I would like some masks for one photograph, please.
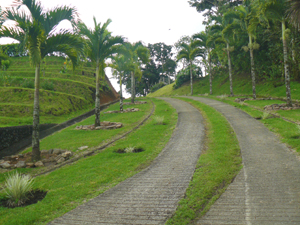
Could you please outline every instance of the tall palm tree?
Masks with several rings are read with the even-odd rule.
[[[213,52],[214,44],[214,40],[212,32],[210,27],[207,27],[206,31],[204,33],[204,31],[197,34],[193,35],[193,40],[196,41],[195,45],[201,48],[202,48],[203,52],[203,57],[202,57],[205,64],[205,66],[208,62],[209,83],[210,89],[210,94],[211,96],[213,92],[212,87],[212,62],[211,60]],[[207,56],[207,60],[206,58]]]
[[[40,77],[40,65],[44,57],[48,54],[54,52],[60,52],[66,54],[72,61],[74,68],[77,64],[77,53],[82,49],[83,45],[81,39],[70,32],[66,30],[57,30],[56,27],[62,20],[67,20],[73,23],[76,17],[76,12],[75,8],[64,6],[58,7],[48,10],[41,6],[40,2],[36,2],[35,0],[20,0],[16,2],[17,6],[6,10],[5,13],[6,18],[15,22],[15,28],[10,28],[3,25],[0,33],[0,37],[9,37],[17,40],[24,44],[29,53],[31,63],[35,68],[35,84],[34,99],[33,122],[32,149],[32,160],[36,161],[40,159],[39,134],[39,99]],[[21,5],[27,8],[26,12],[20,9]]]
[[[290,81],[289,67],[288,60],[287,45],[287,41],[288,35],[290,30],[286,27],[287,17],[287,13],[288,5],[286,1],[287,0],[258,0],[259,6],[259,8],[263,14],[263,18],[267,21],[272,21],[275,23],[281,23],[282,33],[283,53],[284,59],[285,81],[286,88],[287,106],[291,106],[292,104],[291,98]]]
[[[259,45],[255,42],[254,43],[255,38],[256,28],[258,25],[258,19],[255,7],[252,7],[250,0],[246,0],[242,5],[235,7],[235,11],[231,11],[225,14],[223,18],[230,17],[234,17],[235,19],[235,23],[239,25],[242,31],[246,32],[249,38],[248,46],[243,47],[244,50],[247,51],[249,50],[250,54],[251,76],[252,80],[252,85],[253,99],[256,99],[256,76],[255,71],[254,54],[254,50],[258,49]]]
[[[148,48],[144,46],[141,42],[137,42],[132,44],[128,42],[124,44],[125,47],[129,56],[129,65],[131,73],[131,102],[134,103],[135,99],[135,79],[136,77],[140,77],[142,76],[141,65],[146,63],[149,62],[150,58],[150,53]]]
[[[85,41],[86,45],[86,54],[89,59],[94,63],[96,71],[96,87],[95,110],[95,126],[100,126],[100,90],[99,92],[100,84],[100,72],[102,77],[106,76],[104,70],[105,68],[105,60],[111,57],[120,50],[120,46],[124,41],[123,37],[119,36],[113,36],[107,29],[108,25],[112,22],[109,18],[101,27],[101,23],[97,23],[96,19],[97,18],[93,17],[94,23],[94,29],[89,29],[84,23],[80,22],[78,23],[79,32],[83,37]]]
[[[198,43],[197,41],[192,39],[189,44],[183,43],[180,44],[181,49],[178,54],[177,56],[177,60],[186,59],[190,67],[190,81],[191,91],[191,95],[193,95],[193,84],[192,69],[192,65],[195,58],[200,56],[203,57],[203,53],[204,53],[203,49],[199,48]]]
[[[288,11],[288,15],[295,24],[299,26],[300,24],[300,0],[288,0],[289,6]]]
[[[124,55],[118,54],[120,55],[115,56],[113,59],[112,65],[109,66],[112,67],[113,71],[113,75],[119,77],[120,91],[120,111],[123,111],[123,104],[122,87],[122,79],[124,78],[125,74],[129,72],[130,68],[128,60],[128,58]]]

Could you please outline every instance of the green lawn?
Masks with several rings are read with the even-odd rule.
[[[118,141],[112,146],[95,155],[81,159],[75,163],[69,165],[52,172],[46,175],[36,177],[34,187],[48,191],[46,197],[41,201],[33,205],[11,209],[0,207],[0,224],[14,225],[27,224],[45,224],[57,217],[62,215],[88,200],[100,194],[124,180],[132,176],[148,166],[151,162],[160,152],[168,141],[177,123],[177,113],[169,104],[161,100],[153,99],[156,106],[154,115],[143,125],[125,138]],[[138,153],[130,153],[122,154],[114,153],[118,149],[129,146],[142,147],[145,151]],[[166,125],[154,125],[153,116],[164,116]],[[123,122],[128,125],[128,121],[139,116],[128,113],[129,116],[122,114]],[[146,110],[140,112],[138,121],[147,113],[146,109],[151,107],[150,102],[146,105],[141,105],[141,108]],[[93,136],[101,142],[103,133],[89,132],[89,136]],[[53,136],[69,132],[72,128],[68,128]],[[51,146],[46,137],[43,145]],[[111,115],[111,119],[117,119],[119,115]],[[92,139],[91,143],[87,140],[85,144],[90,145],[95,142]],[[3,190],[0,194],[0,198],[4,197]],[[22,169],[21,172],[28,172],[28,169]],[[76,135],[72,140],[78,139]],[[116,105],[110,109],[116,108]],[[89,123],[88,119],[85,123]],[[5,175],[1,174],[2,178]]]

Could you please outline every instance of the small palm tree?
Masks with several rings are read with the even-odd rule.
[[[20,0],[16,2],[16,7],[8,9],[4,12],[7,19],[15,22],[16,24],[14,28],[3,26],[0,32],[0,37],[9,37],[19,41],[22,46],[23,43],[29,53],[31,63],[35,68],[35,83],[34,100],[33,123],[32,148],[32,160],[35,161],[40,159],[39,137],[39,99],[40,77],[40,65],[45,56],[54,52],[60,52],[66,54],[71,59],[74,68],[77,64],[77,59],[78,53],[83,47],[81,39],[77,36],[66,30],[57,30],[56,27],[62,20],[67,20],[73,23],[76,17],[76,12],[75,8],[65,6],[57,7],[51,10],[47,10],[42,7],[40,3],[33,0]],[[27,9],[26,13],[19,8],[24,5]]]
[[[141,42],[137,42],[132,44],[130,43],[125,43],[124,45],[126,49],[128,57],[129,57],[128,65],[130,69],[131,73],[131,102],[134,103],[135,97],[135,79],[136,77],[140,77],[142,76],[141,65],[146,63],[149,62],[150,58],[150,53],[148,48],[144,46]]]
[[[101,23],[97,23],[96,19],[97,18],[93,17],[94,23],[94,29],[92,30],[88,28],[85,24],[81,22],[78,24],[79,32],[83,37],[85,41],[86,47],[86,54],[89,59],[94,63],[96,71],[96,88],[95,111],[95,126],[100,126],[100,90],[99,92],[100,84],[99,80],[100,78],[100,72],[102,77],[106,76],[104,70],[106,66],[105,60],[111,57],[120,50],[120,46],[124,41],[123,37],[119,36],[112,36],[111,32],[107,30],[108,25],[112,22],[109,18],[101,27]]]
[[[130,69],[129,66],[128,58],[124,55],[118,55],[113,58],[113,62],[111,66],[113,70],[113,75],[119,77],[120,91],[120,111],[123,111],[123,104],[122,87],[122,79],[124,78],[125,74],[129,72]]]
[[[198,43],[197,41],[192,39],[189,44],[183,43],[180,44],[181,49],[178,54],[177,56],[177,60],[186,59],[190,67],[190,81],[191,91],[191,95],[193,95],[193,84],[192,69],[192,65],[195,58],[200,56],[203,57],[204,51],[200,48],[198,47]]]

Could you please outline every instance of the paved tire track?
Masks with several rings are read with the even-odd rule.
[[[210,224],[219,225],[223,224],[272,225],[282,224],[287,225],[300,224],[300,162],[292,152],[271,132],[261,123],[242,111],[234,107],[224,103],[206,98],[190,97],[192,99],[200,101],[215,108],[225,116],[235,131],[241,148],[244,167],[233,183],[229,186],[228,190],[224,193],[207,214],[199,220],[197,224],[206,225]]]
[[[162,98],[173,105],[178,113],[178,121],[177,126],[169,142],[160,154],[148,168],[137,174],[88,202],[67,213],[61,217],[54,220],[50,224],[139,224],[164,224],[167,219],[175,212],[178,202],[184,195],[186,189],[194,173],[195,167],[201,152],[202,142],[204,135],[203,119],[198,110],[187,103],[179,100],[174,99]]]

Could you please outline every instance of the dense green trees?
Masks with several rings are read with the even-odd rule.
[[[32,147],[32,160],[35,161],[40,159],[39,135],[39,97],[40,75],[40,66],[43,59],[47,54],[54,52],[61,52],[68,56],[71,60],[74,66],[76,66],[78,54],[84,47],[80,38],[66,30],[57,30],[56,27],[62,20],[69,20],[70,22],[74,22],[76,15],[76,11],[74,8],[65,6],[55,8],[51,10],[48,10],[42,7],[40,3],[33,0],[24,0],[17,2],[15,7],[7,9],[4,14],[7,19],[13,21],[17,24],[14,28],[10,28],[3,25],[0,33],[0,37],[9,37],[19,41],[20,45],[24,45],[29,53],[31,63],[35,68],[35,84],[34,101],[33,124]],[[26,13],[19,8],[24,5],[27,9]]]
[[[206,31],[202,32],[199,41],[202,41],[202,48],[205,49],[204,63],[210,72],[210,65],[215,68],[214,71],[220,71],[225,65],[229,71],[232,64],[232,72],[236,77],[239,74],[247,74],[251,71],[253,98],[256,98],[255,82],[267,79],[274,81],[274,85],[278,86],[285,82],[286,88],[287,105],[291,105],[291,94],[290,79],[299,80],[300,76],[299,55],[298,53],[300,48],[299,33],[300,5],[298,0],[246,0],[242,1],[234,0],[229,1],[207,0],[190,0],[189,3],[205,16]],[[212,44],[212,40],[216,34],[216,26],[223,26],[219,36],[222,37],[226,44],[225,49],[223,44],[215,39],[209,50],[207,43]],[[224,22],[230,18],[230,23]],[[208,63],[212,58],[214,59],[212,63]],[[227,54],[224,54],[223,50],[227,50]],[[230,29],[230,35],[226,32]],[[256,51],[254,58],[254,49]],[[214,75],[221,76],[218,73]],[[230,46],[235,47],[230,49]]]

